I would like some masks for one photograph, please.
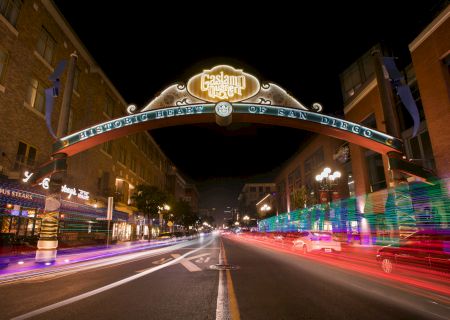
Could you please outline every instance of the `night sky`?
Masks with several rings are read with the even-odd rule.
[[[331,5],[323,1],[282,3],[278,1],[263,5],[241,7],[243,2],[219,2],[219,6],[207,1],[202,7],[190,1],[182,5],[169,1],[158,3],[147,1],[120,1],[54,0],[60,10],[99,65],[128,103],[142,107],[164,88],[178,81],[186,81],[193,75],[217,64],[230,64],[256,76],[261,80],[269,80],[280,85],[306,106],[311,106],[313,102],[321,102],[326,114],[342,114],[343,105],[338,75],[360,56],[380,41],[394,46],[394,54],[399,57],[399,64],[408,64],[408,45],[432,19],[437,8],[447,1],[439,0],[391,1],[333,1]],[[234,124],[227,128],[211,125],[182,126],[153,130],[151,133],[161,148],[187,178],[195,183],[201,193],[201,207],[216,207],[220,213],[222,207],[236,205],[238,193],[246,181],[269,179],[275,175],[278,167],[296,152],[309,133],[295,129],[251,124]]]

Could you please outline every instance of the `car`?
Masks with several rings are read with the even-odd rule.
[[[315,231],[304,231],[298,233],[298,238],[293,241],[293,249],[302,249],[304,254],[315,251],[334,252],[341,252],[341,246],[340,242],[335,240],[331,232]]]
[[[390,245],[380,248],[377,253],[376,258],[380,265],[382,270],[386,273],[392,273],[395,269],[397,265],[411,266],[420,268],[431,269],[447,273],[450,273],[450,230],[419,230],[400,240],[398,246]]]
[[[167,232],[163,232],[159,234],[157,238],[159,240],[166,240],[170,239],[175,238],[175,235],[173,233]]]

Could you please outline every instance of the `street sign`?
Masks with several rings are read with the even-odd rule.
[[[168,221],[167,224],[168,227],[172,227],[173,226],[173,222],[172,221]]]

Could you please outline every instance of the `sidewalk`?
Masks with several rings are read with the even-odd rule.
[[[56,260],[52,263],[39,264],[35,262],[35,251],[17,255],[9,256],[0,256],[1,260],[9,262],[7,266],[0,269],[0,277],[16,273],[55,266],[61,266],[80,262],[109,257],[131,253],[139,251],[157,248],[174,244],[187,238],[178,238],[180,239],[168,240],[143,240],[124,242],[112,245],[107,248],[106,245],[96,246],[90,246],[66,248],[58,250]]]

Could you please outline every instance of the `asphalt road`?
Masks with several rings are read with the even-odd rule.
[[[232,239],[210,236],[183,243],[157,253],[121,260],[116,263],[86,270],[73,270],[36,277],[0,285],[0,319],[6,319],[215,319],[432,319],[450,319],[450,306],[416,293],[404,286],[392,286],[387,283],[299,256]],[[239,269],[224,271],[213,270],[210,266],[229,263]]]

